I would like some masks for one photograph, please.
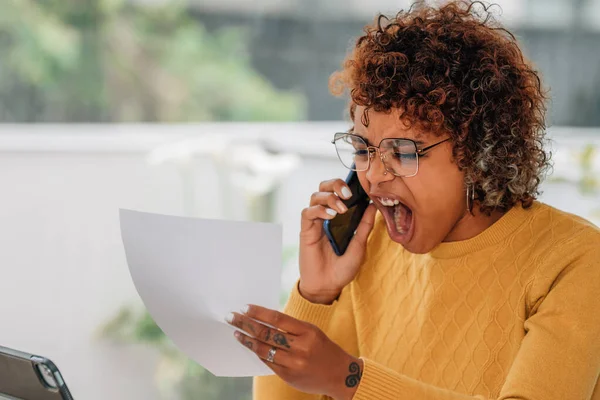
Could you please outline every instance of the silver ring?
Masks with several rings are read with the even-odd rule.
[[[268,353],[266,360],[269,362],[273,363],[274,362],[274,358],[276,354],[277,350],[277,348],[272,346]]]

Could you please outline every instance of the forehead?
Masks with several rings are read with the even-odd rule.
[[[365,108],[361,106],[357,106],[355,113],[354,128],[354,133],[363,137],[371,144],[378,144],[383,138],[404,138],[411,139],[420,144],[427,142],[431,134],[423,131],[414,126],[408,127],[400,118],[401,113],[399,109],[393,109],[389,112],[377,112],[372,109],[368,110],[368,126],[364,125],[362,119]]]

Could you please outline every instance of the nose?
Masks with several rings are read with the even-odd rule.
[[[371,153],[370,165],[368,171],[367,169],[366,177],[369,182],[371,186],[376,186],[382,183],[390,181],[396,177],[392,173],[387,171],[383,162],[381,155],[382,154],[378,151]]]

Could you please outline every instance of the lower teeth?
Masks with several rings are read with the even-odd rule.
[[[401,223],[402,222],[403,214],[403,206],[399,205],[398,205],[394,207],[394,220],[398,233],[403,234],[405,233]]]

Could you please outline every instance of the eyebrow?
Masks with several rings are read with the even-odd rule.
[[[361,134],[356,132],[357,131],[351,131],[350,134],[353,134],[360,137],[362,139],[363,139],[368,146],[375,146],[365,137]],[[391,139],[405,139],[412,140],[418,146],[422,146],[426,143],[420,140],[398,137],[396,138],[388,138]]]

